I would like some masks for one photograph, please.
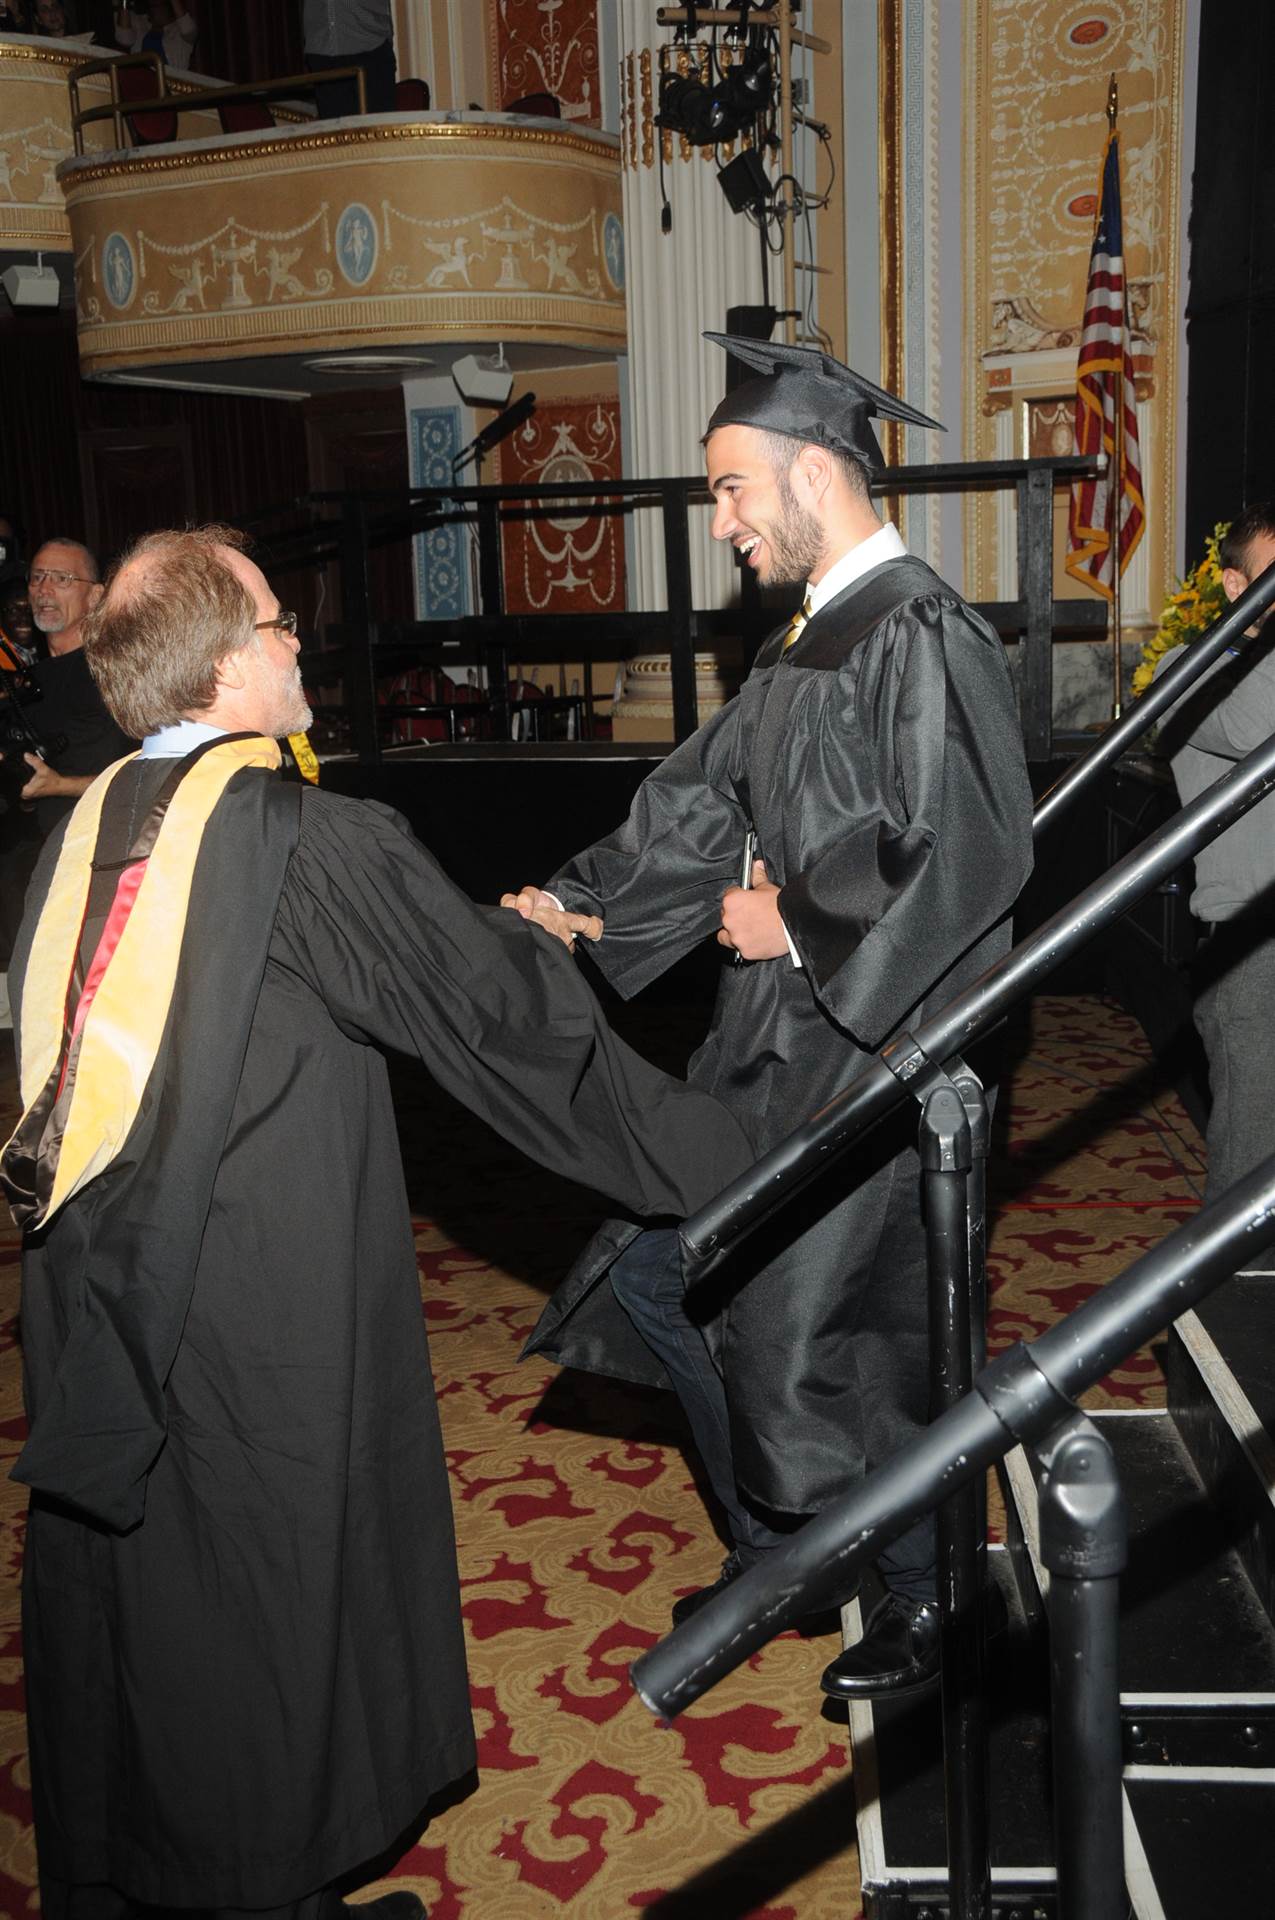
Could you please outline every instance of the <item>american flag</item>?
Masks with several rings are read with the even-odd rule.
[[[1074,439],[1077,453],[1092,456],[1105,449],[1110,464],[1104,475],[1078,483],[1072,491],[1067,572],[1110,600],[1114,597],[1113,520],[1118,515],[1119,568],[1122,574],[1141,537],[1145,521],[1124,271],[1118,133],[1110,133],[1104,150],[1098,212],[1091,252],[1082,337],[1078,357]],[[1124,415],[1121,468],[1113,499],[1117,389],[1121,394]]]

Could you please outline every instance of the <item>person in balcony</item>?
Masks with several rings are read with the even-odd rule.
[[[364,74],[367,112],[372,113],[392,112],[395,107],[395,57],[391,0],[303,0],[302,18],[305,67],[310,71],[357,66]],[[346,80],[322,86],[315,91],[319,118],[349,117],[359,111],[355,82]]]
[[[34,0],[30,23],[30,32],[48,38],[76,37],[80,32],[79,21],[69,0]]]
[[[10,34],[28,32],[29,24],[26,9],[21,0],[0,0],[0,33]]]
[[[143,9],[120,8],[116,16],[116,43],[126,51],[151,51],[158,53],[166,66],[187,69],[194,67],[197,55],[198,21],[189,0],[149,0]]]

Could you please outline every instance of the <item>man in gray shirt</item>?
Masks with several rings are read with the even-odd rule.
[[[1271,1044],[1271,1010],[1275,1003],[1275,797],[1264,798],[1197,855],[1191,909],[1211,930],[1199,964],[1195,1020],[1208,1057],[1212,1103],[1207,1132],[1208,1166],[1205,1199],[1213,1200],[1275,1150],[1275,1057]],[[1162,724],[1160,750],[1168,752],[1181,801],[1189,803],[1275,732],[1275,624],[1264,614],[1248,632],[1247,642],[1216,662]],[[1275,560],[1275,502],[1251,505],[1231,525],[1219,548],[1224,590],[1232,602]],[[1177,648],[1160,661],[1157,674],[1179,655]]]
[[[395,108],[395,60],[393,40],[392,0],[303,0],[303,33],[305,66],[310,71],[353,66],[362,67],[366,84],[367,110],[372,113],[392,112]],[[319,118],[343,117],[357,113],[357,92],[353,81],[343,81],[319,88],[317,101]]]

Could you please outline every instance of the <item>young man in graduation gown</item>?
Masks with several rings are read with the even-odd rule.
[[[738,1112],[764,1147],[774,1145],[853,1078],[894,1032],[936,1009],[1008,949],[1010,909],[1031,867],[1031,800],[1005,651],[993,632],[877,518],[868,479],[883,459],[870,422],[874,414],[936,424],[814,350],[708,335],[758,371],[715,409],[705,439],[715,538],[730,541],[764,585],[804,583],[803,611],[764,645],[740,694],[648,776],[623,827],[576,858],[548,883],[548,899],[605,922],[592,956],[621,994],[634,994],[710,933],[746,963],[723,968],[714,1021],[689,1077]],[[813,1187],[740,1251],[709,1300],[684,1299],[676,1234],[616,1225],[599,1236],[550,1303],[530,1345],[564,1362],[675,1385],[734,1540],[717,1586],[678,1600],[680,1619],[873,1464],[895,1452],[928,1418],[926,1276],[914,1115],[907,1113],[866,1140],[853,1167]],[[826,1670],[824,1687],[843,1696],[906,1691],[931,1683],[939,1668],[933,1530],[927,1521],[880,1555],[885,1590],[860,1642]],[[737,884],[749,832],[758,854],[750,889]],[[527,914],[544,903],[538,888],[504,899]]]
[[[13,969],[24,1113],[0,1166],[24,1239],[22,1327],[30,1434],[15,1472],[32,1490],[24,1572],[24,1644],[37,1843],[45,1920],[114,1920],[139,1908],[327,1920],[345,1910],[331,1883],[390,1846],[438,1791],[474,1765],[447,1480],[430,1379],[411,1232],[382,1047],[412,1052],[459,1099],[543,1163],[610,1192],[641,1216],[682,1215],[748,1163],[743,1132],[708,1096],[668,1081],[613,1039],[562,943],[504,912],[473,907],[388,809],[280,782],[277,737],[307,724],[292,618],[225,530],[148,536],[123,563],[89,624],[88,658],[111,711],[143,750],[100,775],[42,861]],[[420,1913],[420,1901],[400,1891],[360,1911]]]

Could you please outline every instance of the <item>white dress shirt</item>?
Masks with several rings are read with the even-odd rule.
[[[140,748],[140,757],[183,757],[204,742],[222,736],[226,730],[192,720],[184,720],[169,726],[161,728],[146,737]]]

